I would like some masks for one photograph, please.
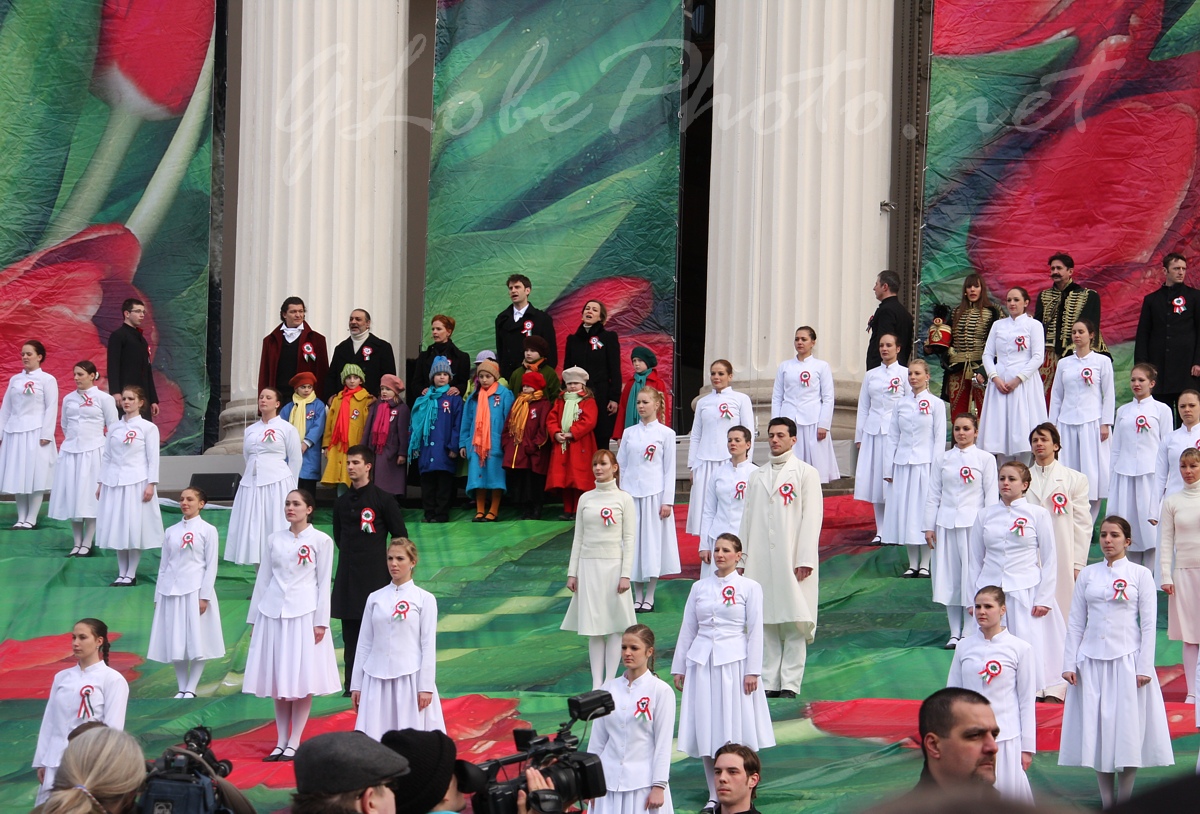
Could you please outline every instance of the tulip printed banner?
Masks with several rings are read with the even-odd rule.
[[[107,338],[123,321],[121,301],[134,296],[147,303],[148,315],[141,327],[151,346],[160,411],[157,421],[167,454],[199,453],[209,389],[205,366],[207,326],[214,0],[173,0],[169,3],[131,0],[0,0],[0,191],[0,381],[20,370],[20,345],[27,339],[39,339],[48,349],[43,368],[56,377],[62,394],[73,390],[73,365],[91,359],[105,375]]]
[[[634,344],[653,349],[666,385],[671,387],[675,321],[674,305],[680,164],[678,119],[683,21],[679,0],[650,0],[638,3],[580,3],[564,0],[440,0],[438,20],[424,321],[441,312],[456,319],[455,344],[472,354],[495,345],[494,318],[509,302],[504,281],[517,272],[532,280],[531,302],[553,316],[561,352],[566,336],[579,327],[581,309],[588,299],[601,300],[609,311],[608,327],[620,335],[624,367]]]
[[[934,4],[933,45],[919,301],[923,328],[929,327],[935,302],[954,307],[960,302],[963,278],[974,270],[982,275],[993,302],[1002,306],[1007,288],[1024,286],[1034,298],[1049,285],[1048,256],[1064,250],[1076,259],[1075,281],[1099,292],[1102,300],[1101,331],[1114,356],[1118,394],[1128,398],[1128,374],[1142,298],[1162,285],[1161,257],[1175,250],[1194,260],[1200,249],[1200,174],[1197,170],[1200,99],[1200,3],[1189,0],[939,0]],[[1188,284],[1200,283],[1194,267]]]

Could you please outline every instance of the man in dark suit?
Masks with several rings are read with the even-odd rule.
[[[396,375],[396,360],[393,348],[388,342],[370,332],[371,320],[370,314],[364,309],[356,309],[351,312],[349,319],[350,336],[335,347],[325,383],[325,392],[328,398],[341,389],[341,371],[346,364],[357,364],[364,372],[365,376],[363,385],[368,392],[378,398],[382,375]]]
[[[311,372],[318,382],[315,388],[317,397],[326,400],[338,391],[322,392],[328,371],[328,353],[325,337],[308,326],[305,320],[306,308],[303,300],[298,297],[288,297],[282,304],[280,312],[281,323],[263,339],[259,370],[258,390],[268,387],[277,388],[283,403],[290,401],[294,392],[289,382],[299,372]]]
[[[558,362],[555,330],[551,316],[528,303],[532,285],[528,277],[515,273],[508,278],[507,285],[512,305],[497,315],[495,322],[496,348],[497,360],[501,371],[506,374],[521,367],[524,360],[524,339],[530,336],[539,336],[546,340],[549,351],[546,357],[552,367],[557,368]]]
[[[1153,394],[1156,399],[1170,405],[1174,411],[1179,396],[1184,390],[1198,388],[1200,382],[1200,291],[1184,284],[1187,268],[1186,259],[1179,253],[1169,253],[1163,259],[1164,285],[1144,298],[1136,334],[1134,357],[1136,363],[1149,363],[1156,367],[1159,376]]]
[[[122,302],[123,324],[113,331],[107,342],[107,375],[110,393],[119,399],[122,388],[132,385],[140,387],[146,392],[146,401],[142,411],[143,417],[148,420],[159,414],[159,405],[153,377],[149,345],[140,327],[147,314],[146,306],[140,299],[130,298]]]
[[[879,339],[882,335],[891,334],[897,338],[899,345],[899,363],[907,366],[913,343],[914,327],[913,317],[900,302],[897,295],[901,284],[899,276],[895,271],[885,270],[879,273],[873,290],[879,304],[875,313],[868,322],[870,337],[866,357],[866,370],[870,370],[882,364],[878,348]]]

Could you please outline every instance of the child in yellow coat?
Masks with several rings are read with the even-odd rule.
[[[375,400],[363,386],[364,374],[360,366],[349,364],[343,367],[342,374],[343,389],[330,402],[323,440],[323,448],[327,454],[327,460],[321,482],[328,484],[338,484],[348,488],[350,484],[346,469],[346,453],[349,448],[362,442],[367,425],[368,408]]]

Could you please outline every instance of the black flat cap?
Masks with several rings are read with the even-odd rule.
[[[408,761],[397,752],[379,743],[360,731],[323,733],[303,742],[296,751],[294,762],[296,789],[299,793],[330,795],[370,788],[409,773]]]

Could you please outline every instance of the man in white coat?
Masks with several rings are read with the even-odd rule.
[[[1054,530],[1057,558],[1057,574],[1055,595],[1065,623],[1069,618],[1074,586],[1079,573],[1086,565],[1093,534],[1093,525],[1089,508],[1089,481],[1085,474],[1069,468],[1057,460],[1061,445],[1060,435],[1054,424],[1047,422],[1034,427],[1029,436],[1035,464],[1030,467],[1032,482],[1025,496],[1028,501],[1050,512]]]
[[[745,557],[745,576],[761,584],[763,592],[764,650],[762,679],[767,696],[795,698],[801,688],[808,644],[814,640],[818,605],[818,546],[823,517],[823,498],[818,470],[793,455],[797,429],[791,418],[775,417],[768,425],[769,462],[750,476],[740,531]]]

